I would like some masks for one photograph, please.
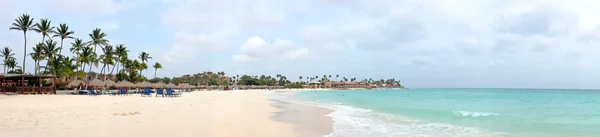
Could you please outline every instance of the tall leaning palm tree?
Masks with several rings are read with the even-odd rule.
[[[53,26],[51,26],[51,21],[50,21],[47,19],[40,19],[40,21],[35,24],[33,30],[43,35],[42,40],[41,42],[45,42],[45,38],[48,37],[55,32]]]
[[[86,46],[84,42],[81,39],[77,38],[71,43],[71,46],[70,51],[77,56],[75,58],[74,60],[76,61],[76,66],[79,65],[84,66],[80,64],[80,61],[78,61],[80,53],[85,46]],[[83,71],[83,68],[82,69]]]
[[[106,33],[102,32],[103,31],[99,28],[97,28],[93,30],[93,32],[88,36],[92,39],[86,43],[94,46],[94,52],[96,52],[97,48],[98,45],[103,46],[108,45],[109,41],[106,39],[104,38],[108,35]]]
[[[102,70],[101,68],[100,74],[104,74],[105,68],[109,67],[111,64],[115,64],[114,63],[113,61],[115,60],[113,47],[109,45],[102,47],[103,53],[99,59],[103,65]]]
[[[128,54],[129,50],[127,48],[124,44],[119,44],[117,45],[116,46],[115,51],[115,55],[116,55],[118,59],[116,67],[117,67],[117,72],[118,70],[117,74],[118,73],[122,70],[119,70],[119,65],[124,65],[124,61],[128,60],[126,58]],[[111,69],[111,75],[113,71],[115,67],[114,66],[112,71]]]
[[[141,52],[138,57],[141,61],[143,65],[144,64],[149,60],[147,59],[152,59],[152,57],[148,54],[150,53],[145,52]],[[144,69],[140,69],[140,75],[142,74],[142,70]]]
[[[162,69],[162,65],[160,63],[156,62],[153,66],[155,70],[154,77],[155,79],[156,77],[156,73],[157,69]]]
[[[34,18],[30,17],[31,16],[27,14],[23,14],[17,18],[13,24],[12,22],[12,27],[9,28],[9,30],[18,30],[23,32],[24,40],[24,49],[22,71],[23,74],[25,71],[26,61],[27,37],[26,32],[33,29],[33,22]]]
[[[4,73],[7,73],[7,67],[6,62],[10,61],[8,60],[15,57],[13,56],[15,55],[9,47],[6,47],[0,50],[0,57],[4,58],[3,59],[4,71]]]
[[[89,34],[89,36],[91,40],[86,43],[89,45],[93,45],[94,47],[94,53],[96,53],[98,44],[99,45],[102,46],[108,45],[109,41],[106,39],[104,38],[108,35],[106,33],[102,32],[103,31],[99,28],[97,28],[93,30],[91,34]],[[95,60],[97,56],[95,56],[94,58]],[[91,71],[91,65],[90,67],[90,73]],[[97,61],[96,59],[95,61]]]
[[[52,37],[60,37],[61,39],[60,48],[62,49],[59,52],[59,54],[62,54],[62,51],[64,39],[73,39],[72,35],[75,33],[73,31],[69,31],[69,27],[65,24],[63,23],[58,25],[60,26],[56,28],[56,34]]]

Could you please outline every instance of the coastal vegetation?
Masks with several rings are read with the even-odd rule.
[[[143,51],[137,54],[137,58],[129,58],[130,52],[125,44],[111,43],[108,39],[109,35],[100,28],[95,28],[89,33],[87,38],[79,38],[74,36],[75,31],[71,30],[67,24],[61,23],[56,26],[48,19],[43,18],[36,21],[34,18],[27,14],[23,14],[16,18],[9,29],[23,33],[23,46],[24,50],[23,61],[20,66],[16,59],[15,54],[11,48],[5,47],[0,49],[0,58],[3,61],[4,73],[15,74],[23,74],[27,72],[25,69],[26,64],[25,60],[27,56],[31,57],[34,66],[33,75],[54,75],[61,79],[62,82],[57,82],[58,86],[63,86],[70,81],[76,79],[87,81],[98,78],[120,81],[129,81],[134,83],[146,81],[157,83],[157,82],[178,84],[183,83],[200,86],[226,86],[230,85],[263,86],[283,86],[291,88],[301,88],[305,85],[312,84],[323,85],[327,82],[348,82],[374,84],[388,84],[401,86],[399,81],[392,79],[387,79],[375,80],[370,78],[360,80],[353,77],[352,78],[338,75],[330,75],[300,76],[298,81],[293,82],[280,73],[274,76],[264,75],[243,75],[227,76],[225,72],[206,72],[194,74],[190,74],[171,78],[167,77],[159,78],[155,73],[164,67],[158,61],[151,66],[154,70],[152,79],[142,75],[143,71],[148,69],[150,61],[153,57],[148,53]],[[43,38],[32,46],[28,47],[27,42],[28,32],[35,32]],[[69,50],[74,56],[64,56],[63,49],[65,40],[72,40]],[[92,68],[100,69],[98,73],[92,71]],[[28,48],[31,48],[31,53],[26,52]],[[97,52],[99,48],[101,52]]]
[[[97,77],[97,75],[112,75],[116,73],[116,80],[126,80],[134,82],[140,82],[147,79],[141,75],[142,71],[147,69],[149,61],[152,57],[146,52],[139,53],[139,59],[128,59],[129,49],[123,44],[112,44],[107,38],[108,35],[99,28],[92,30],[87,39],[74,37],[75,32],[69,29],[69,25],[62,23],[55,27],[51,20],[43,18],[36,22],[34,17],[27,14],[23,14],[16,18],[9,29],[23,33],[23,49],[24,47],[23,61],[19,67],[15,54],[9,47],[5,47],[0,50],[0,56],[3,62],[4,73],[22,74],[26,73],[26,57],[29,56],[34,60],[34,68],[33,75],[53,75],[66,80],[62,84],[66,83],[72,79],[81,79],[87,81]],[[31,47],[31,53],[26,52],[28,48],[27,41],[28,32],[34,32],[42,36],[42,40]],[[72,39],[70,51],[74,56],[66,56],[62,53],[65,40]],[[155,70],[163,68],[157,61],[154,66]],[[92,68],[100,69],[99,73],[92,72]],[[99,54],[95,51],[102,50]],[[96,76],[90,75],[95,73]]]

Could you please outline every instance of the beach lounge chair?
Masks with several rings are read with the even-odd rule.
[[[166,90],[167,92],[166,96],[178,97],[182,95],[179,93],[174,92],[171,88],[167,88]]]
[[[118,89],[120,90],[119,93],[119,94],[124,95],[128,95],[127,91],[123,88]]]
[[[163,97],[165,96],[163,89],[157,89],[156,96],[156,98],[159,94],[160,95]]]
[[[146,87],[148,88],[145,88],[141,95],[143,96],[147,96],[151,97],[151,92],[150,88]]]
[[[92,89],[89,90],[90,95],[97,96],[95,95],[100,95],[100,94],[96,92]]]

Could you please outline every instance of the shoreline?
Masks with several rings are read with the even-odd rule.
[[[333,112],[334,110],[326,108],[315,106],[289,102],[275,99],[269,99],[273,102],[271,106],[276,107],[282,111],[275,112],[271,119],[277,121],[282,122],[289,123],[294,125],[294,130],[299,136],[304,137],[321,137],[332,134],[334,130],[333,127],[333,119],[327,115]]]

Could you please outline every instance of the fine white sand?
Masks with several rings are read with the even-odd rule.
[[[294,137],[299,136],[294,130],[295,125],[271,120],[274,112],[279,112],[277,108],[270,106],[272,102],[266,99],[265,94],[273,91],[257,90],[252,91],[246,90],[244,91],[200,91],[188,93],[184,93],[182,97],[140,97],[140,95],[120,96],[52,95],[26,95],[8,96],[0,95],[0,137],[7,137]]]

